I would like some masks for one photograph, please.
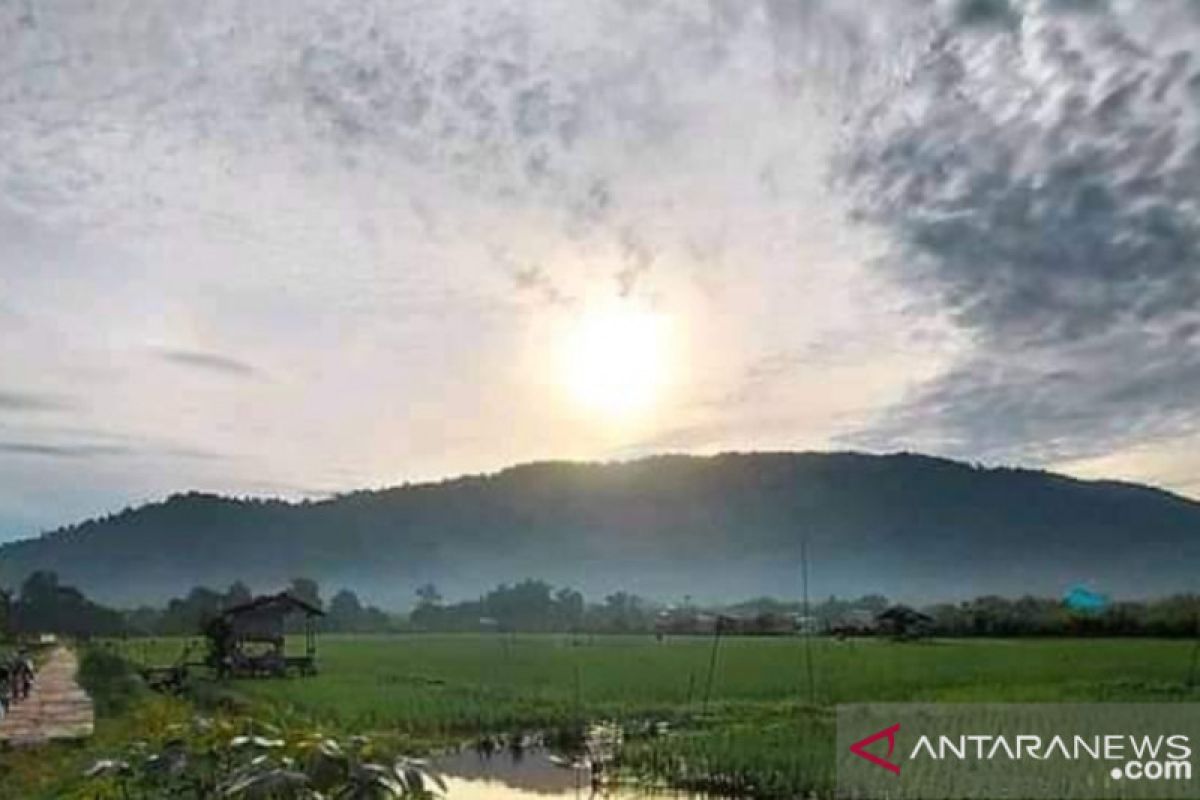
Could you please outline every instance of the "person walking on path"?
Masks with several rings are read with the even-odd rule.
[[[11,684],[12,672],[11,665],[5,661],[0,661],[0,720],[2,720],[7,713],[11,698],[12,682]]]
[[[35,676],[34,666],[27,650],[20,650],[12,668],[13,676],[12,681],[14,685],[13,696],[15,700],[25,700],[29,696]]]
[[[22,747],[39,745],[50,741],[82,739],[91,735],[94,727],[94,714],[91,699],[77,682],[78,662],[74,651],[60,645],[47,655],[34,681],[32,660],[25,654],[14,663],[10,677],[14,697],[20,692],[23,700],[10,705],[8,712],[0,722],[0,746]]]

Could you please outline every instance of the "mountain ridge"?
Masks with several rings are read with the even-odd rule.
[[[665,599],[689,594],[718,600],[762,594],[795,595],[799,541],[807,538],[813,561],[813,594],[874,592],[910,599],[943,599],[986,593],[1046,593],[1081,581],[1113,593],[1142,595],[1192,589],[1190,574],[1200,559],[1200,503],[1159,488],[1124,481],[1086,480],[1020,467],[987,467],[913,453],[800,452],[726,452],[711,456],[663,454],[621,462],[537,461],[479,474],[295,501],[188,492],[0,546],[0,584],[16,584],[32,569],[49,568],[102,600],[127,604],[160,601],[200,583],[225,585],[239,578],[265,590],[300,574],[352,588],[391,607],[408,605],[415,586],[432,580],[449,596],[471,596],[497,582],[535,576],[597,592],[625,589]]]

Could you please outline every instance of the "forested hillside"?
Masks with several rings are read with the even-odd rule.
[[[535,575],[597,595],[620,588],[652,598],[714,600],[767,594],[785,598],[798,594],[800,541],[808,539],[813,596],[879,593],[916,602],[999,594],[1050,594],[1081,581],[1115,595],[1137,597],[1192,590],[1200,560],[1200,504],[1158,490],[1113,482],[1086,482],[1037,471],[983,468],[917,455],[758,453],[697,457],[664,456],[613,464],[541,463],[516,467],[494,474],[352,494],[317,502],[292,503],[186,494],[0,547],[0,585],[15,586],[34,569],[49,569],[106,603],[160,602],[198,584],[221,586],[240,579],[264,586],[281,585],[299,575],[353,588],[369,600],[391,607],[409,606],[416,586],[434,581],[449,598],[475,598],[489,585]]]

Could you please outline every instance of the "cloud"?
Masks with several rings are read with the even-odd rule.
[[[76,444],[70,445],[48,444],[14,441],[0,441],[0,452],[13,455],[55,458],[83,459],[99,457],[128,455],[134,451],[124,446],[108,444]]]
[[[1075,452],[1188,429],[1194,399],[1186,350],[1197,342],[1196,295],[1183,266],[1192,256],[1195,14],[1182,2],[777,0],[551,3],[484,0],[406,5],[374,0],[148,4],[114,0],[104,7],[0,4],[0,68],[14,88],[0,96],[0,270],[10,308],[0,311],[6,385],[80,397],[75,432],[32,430],[29,401],[0,403],[9,444],[107,443],[87,429],[122,431],[136,454],[91,471],[9,457],[0,484],[48,487],[37,513],[58,519],[89,471],[97,499],[198,486],[231,491],[260,482],[336,490],[474,470],[565,452],[587,458],[620,446],[559,393],[555,348],[578,310],[626,294],[676,320],[684,357],[661,419],[627,436],[653,447],[821,446],[888,405],[859,441],[888,449],[923,440],[971,457]],[[173,458],[153,443],[202,443],[229,459]],[[829,156],[844,143],[837,176],[845,194],[828,191]],[[185,392],[161,391],[188,375],[209,379]],[[845,225],[848,196],[868,226]],[[11,487],[2,507],[34,495]],[[883,240],[892,255],[868,269]]]
[[[548,306],[560,306],[569,304],[571,300],[555,283],[553,279],[544,268],[539,265],[513,266],[511,272],[513,282],[518,291],[524,293],[531,293]]]
[[[18,455],[70,457],[110,456],[126,455],[157,459],[192,461],[215,461],[225,459],[226,455],[210,448],[195,446],[172,438],[134,434],[103,429],[72,425],[34,428],[22,426],[15,438],[0,438],[0,451]]]
[[[857,199],[857,216],[889,233],[895,247],[879,264],[892,280],[936,299],[975,340],[971,355],[932,383],[918,390],[854,441],[878,446],[923,443],[953,454],[1046,460],[1101,451],[1152,433],[1185,435],[1200,429],[1200,162],[1200,62],[1194,52],[1200,20],[1190,2],[1098,4],[1087,14],[1061,13],[1071,7],[1031,0],[1020,3],[962,3],[930,40],[929,49],[902,89],[857,118],[837,175]],[[981,27],[975,23],[999,12],[1019,16],[1020,25]]]
[[[619,297],[628,298],[635,293],[639,283],[651,270],[656,256],[652,249],[645,244],[634,228],[628,227],[620,235],[620,248],[623,264],[615,275]]]
[[[208,461],[218,461],[225,460],[229,457],[225,454],[206,449],[195,447],[172,445],[162,445],[149,448],[147,452],[152,455],[160,455],[168,458],[185,460]]]
[[[955,21],[958,25],[966,27],[975,26],[987,26],[994,25],[1002,27],[1012,27],[1019,22],[1019,15],[1008,0],[957,0],[954,6]]]
[[[70,409],[75,405],[66,399],[53,395],[34,393],[0,390],[0,412],[7,411],[23,412],[28,411],[61,411]]]
[[[253,377],[261,374],[258,368],[248,363],[229,356],[205,352],[185,350],[162,350],[159,354],[165,360],[175,364],[187,367],[239,377]]]

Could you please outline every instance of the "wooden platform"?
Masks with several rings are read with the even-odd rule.
[[[94,724],[94,714],[92,700],[76,681],[78,665],[74,651],[60,646],[54,650],[38,672],[29,697],[11,707],[8,714],[0,720],[0,745],[15,747],[34,746],[51,741],[81,739],[92,735]]]

